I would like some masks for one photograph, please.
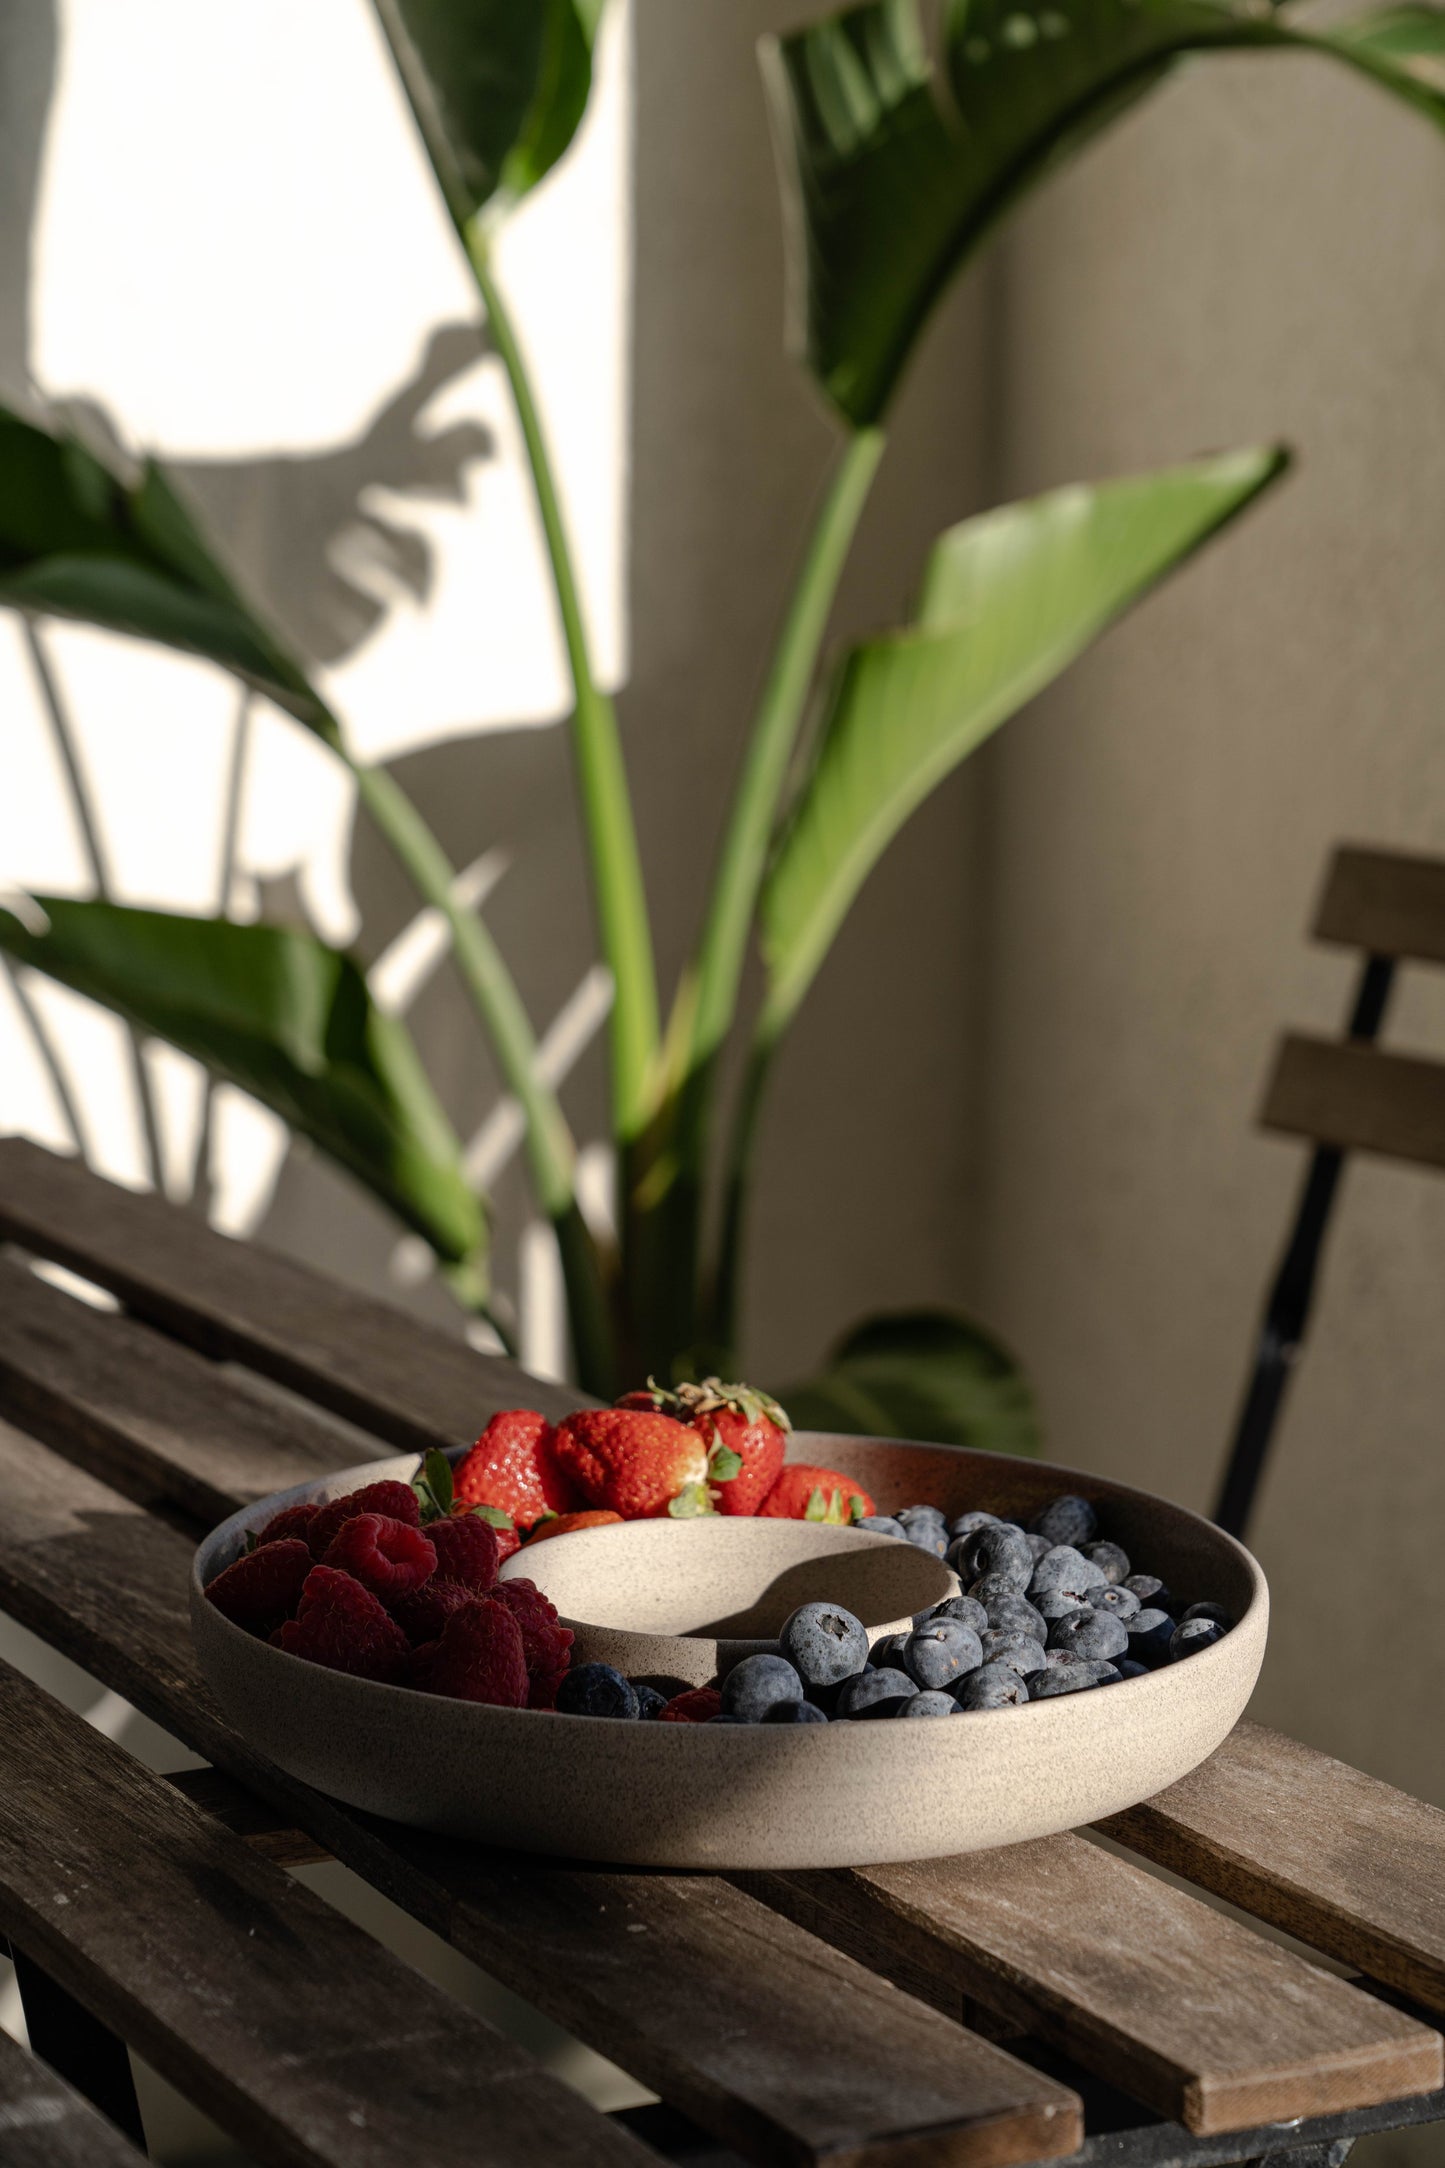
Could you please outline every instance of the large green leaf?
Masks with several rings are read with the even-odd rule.
[[[888,403],[917,335],[944,286],[1017,198],[1149,89],[1187,52],[1235,47],[1300,49],[1340,58],[1445,126],[1445,9],[1419,5],[1393,6],[1320,30],[1299,28],[1250,0],[950,0],[944,35],[946,80],[940,80],[925,42],[918,0],[872,0],[761,46],[782,172],[790,263],[792,337],[831,400],[856,427],[875,421]]]
[[[213,556],[159,467],[146,461],[134,483],[121,480],[70,433],[50,434],[0,406],[0,603],[97,624],[206,657],[237,673],[331,743],[335,727],[302,674],[259,623]]]
[[[940,1310],[879,1316],[856,1327],[837,1345],[822,1373],[777,1394],[797,1427],[912,1439],[1022,1455],[1038,1454],[1041,1438],[1038,1416],[1026,1379],[1013,1355],[995,1337],[965,1318]]]
[[[931,554],[915,623],[853,649],[835,677],[814,763],[764,888],[759,917],[770,983],[761,1034],[773,1037],[795,1009],[865,878],[908,816],[953,767],[1055,677],[1117,616],[1254,498],[1286,465],[1286,455],[1275,448],[1228,454],[1147,476],[1061,490],[971,519],[943,534]]]
[[[259,924],[245,925],[44,895],[33,899],[46,924],[28,926],[13,912],[0,909],[0,943],[12,956],[116,1011],[137,1026],[166,1040],[260,1100],[351,1172],[449,1262],[478,1261],[486,1235],[481,1210],[462,1175],[457,1141],[423,1071],[405,1026],[375,1008],[356,962],[308,935]]]
[[[375,0],[376,8],[448,206],[460,226],[494,198],[517,199],[535,185],[565,153],[581,123],[591,89],[593,43],[604,0]]]

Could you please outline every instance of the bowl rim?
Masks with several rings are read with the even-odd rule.
[[[1267,1635],[1270,1593],[1264,1572],[1248,1547],[1192,1509],[1133,1486],[1056,1463],[918,1441],[861,1435],[849,1442],[945,1455],[951,1460],[983,1461],[998,1467],[1021,1465],[1033,1474],[1063,1477],[1059,1492],[1073,1491],[1090,1499],[1125,1498],[1147,1508],[1161,1508],[1206,1531],[1208,1539],[1232,1555],[1248,1581],[1251,1597],[1228,1634],[1186,1660],[1192,1676],[1199,1664],[1219,1669],[1236,1659],[1230,1645],[1247,1625],[1253,1634]],[[293,1485],[237,1509],[216,1525],[196,1547],[189,1565],[191,1616],[202,1613],[209,1629],[245,1648],[250,1657],[288,1667],[302,1665],[310,1676],[325,1669],[249,1633],[207,1602],[201,1564],[232,1539],[329,1487],[335,1499],[419,1458],[414,1452],[387,1455]],[[425,1695],[412,1686],[372,1680],[339,1671],[329,1674],[376,1711],[415,1709],[417,1701],[443,1698],[452,1720],[494,1724],[500,1719],[588,1726],[609,1720],[554,1710],[517,1709]],[[967,1712],[971,1726],[1017,1719],[1033,1711],[1055,1715],[1091,1698],[1088,1694],[1050,1697],[1044,1702]],[[1158,1698],[1168,1695],[1177,1667],[1166,1664],[1139,1677],[1117,1681],[1113,1693],[1132,1691],[1139,1706],[1146,1691]],[[824,1730],[891,1738],[894,1725],[811,1726],[810,1737]],[[810,1439],[841,1442],[840,1433],[795,1432],[789,1438],[790,1455]],[[757,1738],[775,1733],[781,1743],[792,1737],[787,1727],[734,1726]],[[643,1727],[649,1736],[671,1730],[686,1736],[697,1726],[651,1724]],[[449,1448],[447,1459],[455,1464],[469,1448]],[[296,1674],[278,1671],[278,1680]],[[817,1750],[830,1751],[819,1739]]]

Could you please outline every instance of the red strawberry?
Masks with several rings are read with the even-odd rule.
[[[622,1515],[608,1510],[591,1509],[553,1517],[538,1524],[532,1531],[527,1540],[530,1545],[552,1537],[591,1527],[621,1523]]]
[[[721,1712],[721,1694],[715,1688],[700,1688],[683,1692],[673,1697],[657,1715],[656,1722],[705,1723]]]
[[[759,1509],[760,1517],[796,1518],[845,1525],[873,1515],[876,1510],[873,1500],[853,1478],[824,1467],[800,1463],[786,1465]]]
[[[441,1576],[458,1582],[480,1595],[490,1591],[496,1579],[499,1562],[498,1532],[487,1520],[476,1514],[468,1513],[428,1523],[427,1536],[435,1552],[437,1573]]]
[[[414,1649],[439,1638],[452,1612],[478,1600],[478,1591],[434,1572],[430,1579],[417,1589],[392,1601],[389,1607],[391,1615],[402,1628]]]
[[[495,1415],[454,1473],[454,1499],[467,1505],[484,1504],[503,1509],[520,1528],[531,1527],[548,1512],[566,1514],[584,1503],[555,1457],[553,1426],[536,1410],[510,1410]]]
[[[447,1620],[439,1639],[415,1651],[411,1660],[411,1683],[423,1691],[489,1704],[519,1708],[527,1705],[529,1686],[522,1631],[510,1610],[502,1603],[484,1596],[455,1611]]]
[[[321,1508],[307,1529],[307,1538],[314,1558],[321,1561],[343,1522],[359,1513],[375,1513],[402,1521],[413,1527],[420,1526],[420,1504],[410,1485],[393,1479],[368,1485]]]
[[[709,1479],[716,1487],[716,1510],[727,1517],[756,1514],[782,1468],[790,1420],[778,1403],[765,1393],[745,1385],[726,1385],[713,1376],[699,1383],[684,1383],[667,1390],[650,1379],[647,1391],[625,1395],[619,1407],[652,1406],[690,1424],[704,1440],[709,1450]]]
[[[264,1543],[232,1564],[208,1584],[205,1595],[227,1619],[253,1633],[266,1636],[294,1613],[313,1562],[305,1542],[295,1539]]]
[[[587,1409],[568,1417],[556,1432],[556,1452],[559,1461],[593,1506],[617,1511],[623,1519],[694,1516],[713,1510],[707,1486],[708,1454],[702,1439],[689,1426],[650,1408]]]
[[[573,1638],[571,1630],[561,1625],[554,1605],[526,1578],[498,1581],[494,1598],[509,1608],[521,1631],[529,1682],[528,1707],[553,1708],[558,1687],[568,1669]]]
[[[375,1513],[354,1515],[343,1523],[325,1555],[324,1564],[348,1572],[386,1603],[418,1589],[435,1571],[437,1556],[433,1543],[419,1529]]]
[[[314,1565],[306,1579],[296,1619],[285,1623],[271,1636],[272,1643],[287,1652],[338,1671],[385,1682],[399,1682],[406,1669],[409,1653],[407,1638],[374,1595],[349,1574],[324,1565]]]
[[[321,1510],[315,1502],[303,1502],[284,1510],[269,1522],[255,1539],[256,1547],[291,1538],[308,1539],[309,1529]]]

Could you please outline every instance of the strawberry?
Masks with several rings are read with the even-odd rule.
[[[449,1616],[438,1640],[412,1652],[410,1682],[425,1692],[518,1709],[527,1705],[529,1685],[522,1632],[512,1612],[502,1603],[482,1596]]]
[[[556,1458],[593,1506],[616,1511],[624,1520],[655,1517],[691,1517],[712,1511],[707,1448],[693,1428],[649,1407],[583,1410],[568,1417],[556,1432]]]
[[[348,1572],[385,1603],[416,1590],[433,1575],[438,1558],[433,1543],[418,1529],[379,1514],[368,1513],[351,1516],[342,1525],[327,1550],[323,1564]]]
[[[251,1632],[267,1636],[294,1613],[313,1562],[305,1542],[294,1539],[263,1543],[231,1564],[206,1587],[207,1598],[227,1619]]]
[[[440,1576],[462,1583],[479,1595],[489,1592],[496,1580],[499,1558],[498,1531],[485,1519],[475,1514],[467,1513],[429,1523],[425,1533],[436,1555],[436,1570]]]
[[[824,1467],[798,1463],[785,1466],[758,1511],[761,1517],[796,1518],[845,1526],[875,1514],[874,1500],[852,1478]]]
[[[585,1503],[555,1457],[553,1427],[538,1411],[509,1410],[495,1415],[454,1473],[454,1499],[462,1504],[500,1507],[519,1528],[531,1527],[548,1513],[567,1514]]]
[[[710,1480],[717,1485],[716,1509],[721,1515],[737,1517],[756,1514],[782,1468],[790,1420],[779,1404],[762,1391],[740,1384],[728,1385],[713,1377],[667,1389],[649,1379],[647,1391],[628,1394],[617,1404],[622,1407],[653,1407],[692,1425],[708,1446]]]
[[[530,1545],[551,1537],[595,1526],[621,1523],[622,1515],[609,1510],[592,1509],[552,1517],[539,1523],[532,1531],[527,1540]]]
[[[656,1722],[705,1723],[721,1711],[721,1693],[715,1688],[699,1688],[682,1692],[672,1698],[658,1713]]]
[[[511,1612],[520,1629],[529,1681],[528,1707],[553,1708],[557,1690],[568,1669],[574,1636],[570,1629],[561,1625],[555,1606],[527,1579],[520,1577],[498,1583],[494,1597]]]
[[[402,1521],[413,1527],[420,1525],[420,1505],[410,1486],[397,1480],[386,1480],[368,1485],[321,1508],[307,1528],[306,1535],[314,1558],[321,1561],[344,1521],[360,1513],[379,1514]]]
[[[296,1619],[283,1623],[271,1637],[272,1644],[292,1654],[342,1672],[384,1682],[398,1682],[405,1672],[409,1652],[405,1635],[374,1595],[348,1573],[323,1565],[314,1565],[305,1582]]]

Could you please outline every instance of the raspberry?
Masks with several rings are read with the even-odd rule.
[[[375,1513],[399,1520],[413,1527],[420,1526],[420,1505],[409,1484],[394,1480],[387,1480],[368,1485],[321,1508],[307,1531],[313,1558],[322,1560],[341,1525],[348,1519],[360,1513]]]
[[[457,1581],[479,1593],[487,1593],[495,1583],[499,1561],[498,1532],[485,1520],[474,1513],[431,1522],[426,1531],[435,1551],[438,1573],[446,1578]]]
[[[700,1688],[683,1692],[673,1697],[658,1714],[656,1721],[705,1724],[722,1710],[722,1697],[718,1690],[711,1688]]]
[[[466,1504],[488,1504],[506,1511],[521,1527],[531,1527],[548,1512],[565,1513],[583,1502],[554,1456],[554,1428],[535,1410],[508,1410],[494,1416],[455,1473],[455,1499]]]
[[[414,1649],[440,1637],[447,1620],[454,1611],[477,1600],[477,1591],[439,1574],[434,1575],[421,1587],[395,1600],[390,1607],[392,1616],[402,1628]]]
[[[296,1619],[283,1624],[271,1637],[273,1644],[292,1654],[339,1671],[384,1682],[396,1682],[403,1677],[409,1653],[405,1636],[374,1595],[349,1574],[324,1565],[314,1565],[306,1578]]]
[[[321,1509],[313,1502],[303,1502],[285,1510],[270,1521],[256,1538],[256,1547],[291,1538],[309,1539],[309,1529]]]
[[[251,1632],[265,1636],[293,1615],[312,1564],[311,1555],[304,1542],[294,1539],[265,1544],[238,1559],[207,1585],[206,1596],[228,1619]]]
[[[527,1705],[529,1686],[521,1629],[509,1609],[501,1603],[483,1596],[455,1611],[447,1621],[439,1639],[415,1651],[411,1660],[411,1683],[425,1692],[518,1709]]]
[[[522,1635],[524,1656],[529,1678],[528,1707],[553,1708],[557,1690],[568,1669],[574,1636],[570,1630],[560,1624],[555,1606],[525,1577],[498,1582],[494,1598],[505,1605],[516,1620]]]
[[[433,1575],[436,1565],[436,1550],[425,1534],[403,1522],[373,1513],[362,1513],[345,1520],[325,1555],[324,1564],[347,1572],[385,1602],[414,1591]]]

